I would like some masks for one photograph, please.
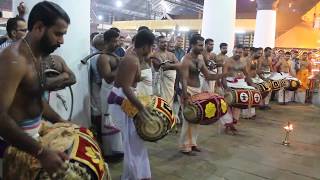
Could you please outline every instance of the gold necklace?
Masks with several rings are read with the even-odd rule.
[[[43,73],[41,73],[42,71],[42,67],[41,62],[39,63],[40,68],[37,68],[36,61],[36,57],[35,57],[29,44],[25,39],[24,37],[23,40],[26,44],[30,53],[32,56],[33,64],[37,73],[41,89],[45,88],[44,87],[45,82],[44,81]]]

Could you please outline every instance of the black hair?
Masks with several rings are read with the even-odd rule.
[[[13,18],[9,18],[6,25],[6,30],[9,37],[12,38],[12,32],[13,30],[17,30],[18,22],[18,21],[22,21],[25,22],[25,20],[23,18],[19,17],[15,17]]]
[[[205,40],[205,45],[206,45],[211,42],[214,42],[213,39],[209,38]]]
[[[138,28],[138,32],[144,30],[149,30],[150,32],[150,29],[146,26],[141,26]]]
[[[264,52],[266,52],[270,50],[272,50],[272,48],[268,47],[267,46],[264,50]]]
[[[284,55],[290,55],[292,54],[288,51],[284,53],[286,54]]]
[[[220,47],[219,45],[220,49],[225,46],[229,46],[228,45],[227,43],[220,43]]]
[[[234,48],[243,49],[243,45],[239,44],[235,46],[234,47]]]
[[[93,40],[95,36],[99,34],[99,32],[94,32],[92,33],[91,33],[90,38],[91,42]]]
[[[110,29],[106,31],[105,31],[103,35],[104,37],[104,42],[107,43],[111,41],[111,40],[120,36],[118,32],[114,30]]]
[[[190,41],[190,45],[196,45],[198,41],[204,41],[204,38],[199,34],[195,34],[191,37]]]
[[[135,44],[134,43],[135,48],[141,48],[147,45],[148,46],[152,46],[154,44],[155,38],[154,34],[151,31],[147,30],[143,30],[139,31],[136,35]]]
[[[56,22],[56,20],[60,18],[64,20],[68,24],[70,24],[70,19],[68,15],[60,6],[55,3],[47,1],[44,1],[37,3],[32,9],[29,16],[28,23],[28,30],[31,31],[32,31],[33,27],[34,26],[36,22],[41,21],[45,26],[49,27],[53,26]]]
[[[110,30],[113,30],[120,34],[120,30],[118,28],[114,27],[110,28]]]
[[[164,37],[166,36],[161,35],[157,37],[157,42],[161,41],[159,40],[167,37]]]

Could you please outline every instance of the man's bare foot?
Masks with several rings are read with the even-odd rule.
[[[201,150],[196,146],[192,146],[192,151],[201,152]]]

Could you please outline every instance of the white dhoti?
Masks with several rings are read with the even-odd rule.
[[[137,84],[137,95],[139,96],[152,95],[153,93],[152,74],[152,70],[150,69],[145,69],[141,71],[141,75],[142,81]]]
[[[127,114],[123,111],[119,105],[113,104],[109,104],[109,111],[113,118],[117,119],[121,123],[119,123],[121,130],[123,140],[124,158],[123,164],[124,168],[123,169],[123,173],[121,177],[122,180],[137,180],[151,178],[151,173],[150,166],[147,149],[144,144],[144,142],[138,135],[132,118],[129,118]],[[112,91],[118,96],[125,97],[124,92],[123,94],[122,88],[113,87]]]
[[[107,83],[103,80],[100,93],[101,102],[101,106],[102,112],[103,112],[101,122],[102,120],[101,131],[102,139],[104,155],[108,156],[116,154],[123,153],[123,147],[122,142],[121,129],[119,124],[120,120],[112,116],[109,112],[108,97],[113,87],[113,85]]]
[[[101,84],[99,84],[95,82],[91,82],[90,87],[90,100],[91,110],[91,114],[94,116],[101,116],[101,101],[100,94]]]
[[[198,124],[194,124],[187,122],[183,116],[183,121],[182,126],[179,143],[182,152],[189,152],[191,151],[193,146],[196,147],[197,145],[197,139],[199,132],[198,130],[199,126]],[[201,93],[201,88],[191,87],[188,86],[187,89],[188,92],[191,96],[197,94]]]
[[[174,90],[176,75],[176,70],[172,70],[162,71],[160,68],[160,96],[167,101],[170,106],[172,107],[174,98]]]
[[[287,91],[283,88],[282,88],[277,92],[278,102],[279,103],[286,103],[291,102],[293,101],[294,93],[293,91]],[[274,75],[273,73],[271,77],[270,75],[270,79],[273,80],[279,80],[283,79],[292,78],[289,74],[290,73],[275,73]]]
[[[305,104],[306,100],[306,90],[304,89],[298,89],[296,92],[295,96],[295,100],[293,101],[300,103]]]

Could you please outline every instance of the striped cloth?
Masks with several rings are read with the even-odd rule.
[[[17,123],[20,128],[29,135],[35,139],[37,139],[39,136],[39,131],[41,123],[41,120],[42,116],[40,115],[32,119],[30,119],[24,120]]]

